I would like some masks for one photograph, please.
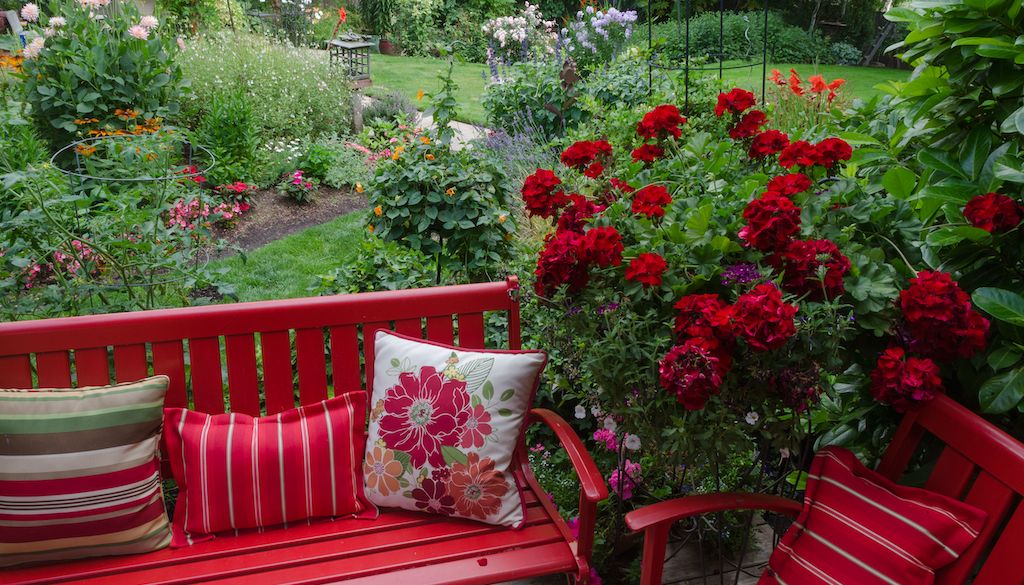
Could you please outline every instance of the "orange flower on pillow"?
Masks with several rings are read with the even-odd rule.
[[[374,447],[366,457],[364,464],[364,473],[368,487],[379,492],[384,496],[399,492],[400,486],[398,479],[403,473],[402,463],[394,458],[394,451],[385,448],[378,445]]]
[[[449,492],[455,500],[455,507],[459,514],[464,516],[484,519],[498,512],[501,505],[501,499],[510,489],[501,472],[494,470],[494,461],[489,458],[480,459],[479,454],[470,451],[466,464],[454,463],[449,481]]]

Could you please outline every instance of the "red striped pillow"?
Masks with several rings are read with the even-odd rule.
[[[178,408],[165,409],[165,442],[168,458],[179,492],[172,523],[172,547],[180,547],[211,538],[217,532],[305,522],[317,517],[332,517],[376,512],[363,495],[361,474],[355,472],[365,445],[365,393],[357,392],[261,418],[235,413],[211,415]]]
[[[955,561],[976,538],[988,515],[985,511],[934,492],[898,485],[862,465],[849,450],[828,446],[816,455],[809,474],[803,510],[773,553],[758,585],[843,585],[847,584],[924,585],[933,583],[935,571]]]

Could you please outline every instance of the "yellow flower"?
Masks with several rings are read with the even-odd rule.
[[[421,142],[426,145],[429,145],[431,142],[430,138],[426,136],[421,136],[423,137],[420,137]]]
[[[425,156],[426,160],[431,161],[435,160],[435,156],[433,154],[427,153]]]
[[[422,101],[423,98],[425,94],[423,89],[420,89],[417,94],[417,101]]]
[[[380,217],[382,214],[382,206],[379,205],[374,208],[374,212],[376,216]]]
[[[455,190],[454,188],[450,188],[445,191],[446,195],[450,196],[454,196],[455,194]]]
[[[358,193],[363,193],[365,190],[362,184],[357,182],[356,184],[355,191]]]
[[[507,215],[503,214],[498,217],[499,223],[504,224],[507,219]]]

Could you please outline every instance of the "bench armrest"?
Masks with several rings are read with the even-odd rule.
[[[641,585],[655,585],[662,583],[662,574],[669,529],[678,520],[703,514],[735,510],[766,510],[794,517],[798,516],[803,506],[799,502],[778,496],[748,493],[714,493],[682,497],[657,503],[634,510],[628,513],[625,518],[626,525],[633,531],[644,531],[644,546],[641,570]]]
[[[572,428],[565,420],[553,411],[545,409],[531,409],[529,423],[541,422],[551,428],[566,452],[579,479],[583,495],[593,504],[608,498],[609,493],[603,477],[581,441]]]

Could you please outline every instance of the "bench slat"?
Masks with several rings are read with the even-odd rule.
[[[36,355],[36,364],[39,388],[67,388],[72,387],[70,361],[67,351],[41,353]]]
[[[368,395],[372,397],[373,391],[372,385],[374,366],[374,340],[376,331],[381,330],[389,330],[389,324],[385,322],[372,322],[363,325],[363,349],[365,364],[365,377]],[[367,406],[372,409],[372,404]]]
[[[943,450],[925,485],[925,489],[931,490],[956,499],[960,499],[975,469],[974,464],[953,448],[947,446]]]
[[[285,331],[274,331],[260,334],[264,372],[264,380],[265,406],[266,414],[271,415],[293,408],[295,404],[291,358],[291,345],[289,333]]]
[[[305,405],[318,402],[327,399],[326,357],[323,331],[317,328],[296,330],[296,346],[299,394],[301,403]]]
[[[102,386],[110,383],[109,358],[107,347],[96,347],[98,348],[76,349],[74,353],[78,386]]]
[[[454,332],[452,319],[450,315],[427,318],[427,331],[428,339],[435,342],[450,345],[454,345]]]
[[[1011,575],[1020,574],[1021,552],[1021,543],[1024,543],[1024,502],[1020,502],[1014,515],[1004,529],[1001,535],[974,581],[974,585],[1024,585],[1024,576],[1015,581],[1008,581]]]
[[[165,407],[174,407],[183,408],[188,407],[188,399],[185,381],[186,380],[183,348],[181,340],[152,343],[153,363],[154,374],[161,374],[169,376],[169,385],[167,394],[165,398]]]
[[[0,357],[0,387],[25,388],[32,388],[32,370],[29,355],[20,356]]]
[[[146,348],[144,344],[116,345],[113,351],[114,360],[115,378],[116,383],[132,382],[145,378],[149,375]]]
[[[252,334],[240,334],[225,337],[225,352],[227,364],[228,385],[231,411],[245,414],[256,417],[260,416],[259,387],[255,349],[255,342]]]
[[[346,325],[330,328],[330,341],[332,353],[332,377],[335,395],[362,390],[359,344],[357,327],[353,325]]]
[[[401,334],[419,339],[423,339],[423,328],[421,319],[403,319],[395,322],[395,331]]]
[[[212,414],[219,414],[225,412],[221,366],[220,343],[216,336],[189,340],[189,354],[191,369],[191,384],[193,395],[194,408],[199,411]]]
[[[459,342],[459,346],[474,349],[484,349],[485,343],[483,313],[458,313]]]
[[[997,533],[1010,506],[1016,495],[1013,491],[986,472],[982,472],[975,481],[964,501],[988,512],[989,516],[975,543],[952,564],[944,568],[936,576],[936,585],[959,585],[965,582],[969,574],[973,571],[978,560],[982,557],[989,542]]]

